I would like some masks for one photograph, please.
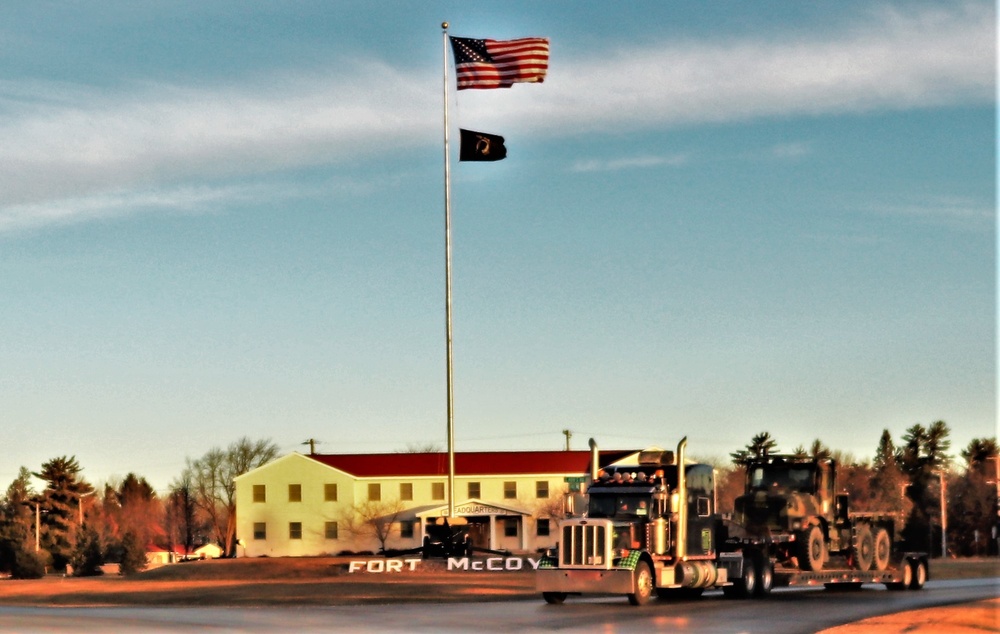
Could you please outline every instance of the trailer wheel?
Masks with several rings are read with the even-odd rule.
[[[883,527],[876,528],[874,539],[874,566],[876,570],[881,571],[886,570],[889,564],[891,552],[891,541],[888,531]]]
[[[874,559],[875,553],[875,543],[870,526],[866,523],[860,523],[856,529],[852,553],[858,570],[863,571],[871,570]]]
[[[800,568],[806,571],[817,571],[821,570],[827,555],[826,550],[826,546],[822,530],[819,526],[813,525],[812,527],[803,532],[799,533],[798,556]]]
[[[754,597],[761,598],[769,594],[773,587],[773,567],[768,558],[762,553],[756,553],[753,557],[754,564],[756,571],[754,586],[752,593]]]
[[[928,576],[926,563],[920,560],[914,560],[907,566],[912,569],[912,578],[908,587],[912,590],[919,590],[923,588]]]
[[[640,561],[636,566],[634,571],[635,587],[635,592],[628,594],[628,599],[630,604],[636,606],[640,606],[648,603],[654,591],[654,580],[649,566],[645,561]]]
[[[560,604],[564,602],[567,596],[567,593],[561,592],[543,592],[542,594],[543,598],[547,604]]]
[[[913,581],[913,569],[910,562],[902,561],[900,571],[902,574],[902,578],[899,582],[886,583],[887,589],[894,591],[900,591],[909,589]]]

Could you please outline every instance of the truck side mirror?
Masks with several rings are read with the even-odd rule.
[[[835,517],[840,521],[847,521],[848,517],[848,495],[844,494],[836,495],[835,504]]]

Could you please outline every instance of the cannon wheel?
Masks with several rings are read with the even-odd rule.
[[[561,592],[543,592],[542,595],[546,603],[551,604],[560,604],[564,602],[567,596],[567,593]]]

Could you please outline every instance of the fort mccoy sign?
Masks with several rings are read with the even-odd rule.
[[[446,571],[499,572],[535,571],[538,567],[542,558],[509,556],[511,557],[489,557],[481,559],[476,559],[468,557],[448,557]],[[417,558],[389,558],[385,559],[356,560],[348,563],[348,573],[370,573],[375,574],[416,572],[425,568],[430,561]],[[434,568],[436,568],[438,562],[434,562]]]

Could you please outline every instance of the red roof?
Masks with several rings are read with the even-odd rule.
[[[572,474],[582,474],[590,471],[590,451],[519,451],[515,452],[455,452],[455,474],[461,476]],[[312,454],[307,457],[357,477],[447,476],[448,472],[448,454],[444,452],[428,453],[338,454]],[[635,450],[599,451],[599,461],[602,467],[637,452]]]

